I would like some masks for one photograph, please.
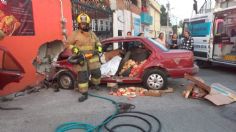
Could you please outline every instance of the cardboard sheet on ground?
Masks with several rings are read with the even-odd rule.
[[[224,86],[218,83],[213,83],[211,86],[211,90],[209,94],[204,97],[206,99],[210,101],[216,105],[223,105],[232,103],[236,101],[236,92],[227,88]]]
[[[114,57],[109,61],[106,63],[102,65],[100,69],[101,69],[101,72],[102,76],[114,76],[116,73],[118,69],[122,58],[120,56],[116,56]]]

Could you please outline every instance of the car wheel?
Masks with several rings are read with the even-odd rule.
[[[149,89],[155,90],[166,89],[167,85],[167,81],[168,81],[166,73],[164,71],[157,69],[153,69],[146,71],[144,76],[143,79],[144,86]]]
[[[74,87],[74,82],[75,84],[74,77],[70,72],[61,72],[58,76],[57,81],[60,88],[65,89],[73,89]]]

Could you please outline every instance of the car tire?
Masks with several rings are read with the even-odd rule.
[[[143,77],[143,83],[144,85],[147,89],[156,90],[166,89],[167,88],[168,80],[167,75],[163,70],[157,69],[151,69],[147,71],[146,71]]]
[[[196,60],[197,65],[201,68],[208,68],[212,65],[211,62],[208,61]]]
[[[60,73],[59,74],[57,78],[57,82],[59,87],[63,89],[69,89],[67,90],[71,89],[74,89],[74,86],[75,82],[74,77],[71,72],[67,71],[64,71]]]

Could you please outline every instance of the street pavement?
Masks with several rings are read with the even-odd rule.
[[[57,93],[53,92],[53,89],[44,89],[39,92],[16,98],[12,101],[8,102],[0,102],[0,106],[5,107],[20,107],[24,110],[6,111],[0,110],[0,132],[54,132],[56,127],[64,122],[73,121],[80,121],[96,125],[100,123],[107,117],[113,113],[114,107],[110,102],[96,98],[90,97],[86,102],[78,103],[77,100],[80,95],[72,90],[62,90]],[[119,102],[125,102],[133,104],[136,106],[135,110],[152,114],[158,118],[162,124],[162,128],[161,132],[236,132],[236,103],[217,107],[207,100],[185,99],[181,96],[182,92],[188,82],[184,79],[169,79],[169,87],[174,88],[175,92],[166,94],[161,97],[137,97],[129,100],[127,97],[118,97],[109,95],[109,89],[104,87],[101,91],[92,90],[89,92],[99,95],[111,98]],[[236,91],[236,68],[230,68],[219,66],[214,66],[208,69],[200,69],[198,76],[204,79],[207,84],[211,84],[217,82],[227,87]],[[145,125],[131,118],[127,119],[118,119],[113,123],[137,122],[141,127]],[[135,132],[135,129],[127,128],[123,128],[118,131],[120,132]],[[185,83],[185,86],[180,85]],[[154,126],[156,129],[157,125]],[[78,131],[70,131],[74,132]]]

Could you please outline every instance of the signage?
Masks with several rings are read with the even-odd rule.
[[[211,22],[207,22],[205,23],[195,23],[197,24],[193,23],[189,24],[189,29],[191,33],[192,36],[195,37],[202,37],[206,36],[210,34]]]
[[[33,15],[32,10],[32,1],[30,0],[1,0],[0,3],[0,30],[1,30],[8,36],[31,36],[35,34],[34,27]]]

